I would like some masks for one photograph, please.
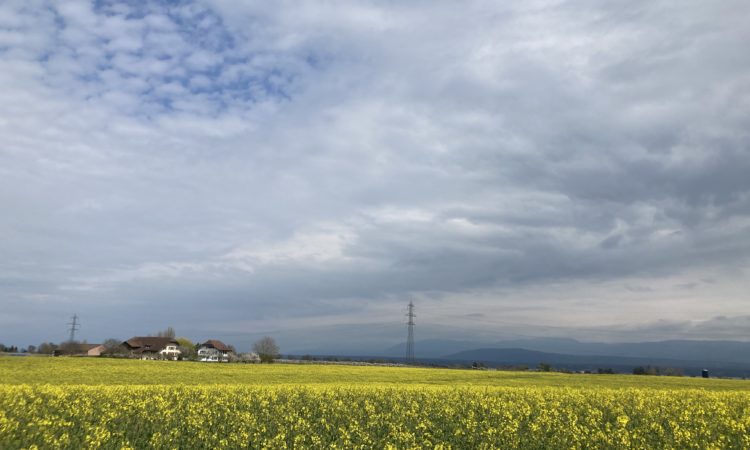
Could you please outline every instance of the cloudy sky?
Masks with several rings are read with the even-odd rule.
[[[92,341],[153,333],[170,325],[195,340],[221,336],[243,349],[258,334],[269,333],[281,339],[282,350],[371,339],[393,344],[405,339],[404,308],[410,299],[417,305],[417,337],[567,336],[601,340],[750,338],[750,5],[745,1],[533,1],[263,2],[257,1],[139,2],[10,0],[0,3],[0,343],[24,345],[64,340],[70,315],[81,316],[80,338]]]

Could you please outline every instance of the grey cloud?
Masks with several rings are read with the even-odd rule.
[[[12,10],[0,50],[0,207],[12,213],[1,217],[0,305],[12,305],[16,317],[41,314],[49,328],[67,311],[85,307],[101,322],[116,311],[123,323],[137,321],[136,306],[150,308],[149,328],[173,320],[197,330],[205,303],[226,315],[282,322],[282,318],[352,317],[372,305],[388,305],[417,294],[433,298],[565,283],[596,283],[621,280],[616,290],[648,296],[648,279],[683,276],[672,285],[694,283],[693,273],[720,274],[741,285],[750,255],[750,168],[747,97],[746,4],[584,3],[549,5],[539,2],[498,5],[406,2],[396,5],[333,3],[323,8],[212,1],[166,9],[155,3],[136,8],[119,4]],[[639,308],[619,305],[627,323],[640,323]],[[603,312],[619,293],[597,300]],[[735,296],[730,301],[733,312],[745,299]],[[30,336],[16,323],[12,336]],[[544,303],[547,311],[567,307]]]
[[[735,339],[745,333],[750,322],[750,316],[737,316],[731,317],[721,316],[717,316],[705,320],[697,321],[663,321],[649,324],[637,327],[633,330],[645,338],[666,336],[683,339],[698,336],[704,339]]]
[[[617,235],[606,238],[599,245],[601,248],[606,249],[616,248],[622,239],[622,236],[618,235]]]

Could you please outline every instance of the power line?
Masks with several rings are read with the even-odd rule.
[[[415,324],[414,319],[416,316],[414,313],[414,305],[411,300],[408,306],[408,311],[406,315],[408,319],[407,325],[408,327],[408,334],[406,348],[406,360],[412,362],[415,360],[414,349],[414,326]]]
[[[72,342],[75,340],[75,332],[80,328],[80,324],[78,321],[78,317],[75,313],[74,315],[71,319],[72,321],[68,323],[69,327],[69,333],[70,333],[69,337],[69,341]]]

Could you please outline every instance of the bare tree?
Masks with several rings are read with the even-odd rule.
[[[176,333],[173,327],[169,326],[166,330],[162,331],[159,331],[157,334],[158,337],[164,337],[173,338],[173,340],[176,336]]]
[[[77,341],[67,341],[60,344],[57,350],[59,350],[60,354],[65,355],[78,355],[84,353],[81,343]]]
[[[121,355],[126,353],[125,349],[123,345],[122,341],[114,338],[108,338],[103,343],[104,349],[103,353],[107,355]]]
[[[44,354],[51,355],[57,349],[57,345],[53,343],[49,342],[44,342],[39,345],[38,349],[38,353],[40,354]]]
[[[279,348],[274,339],[270,337],[266,336],[261,339],[253,344],[253,351],[258,354],[258,355],[262,364],[264,362],[272,363],[274,359],[279,356]]]

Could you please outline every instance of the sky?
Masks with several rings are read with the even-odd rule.
[[[0,342],[22,346],[66,339],[71,315],[80,316],[79,338],[93,342],[155,333],[169,326],[195,341],[219,337],[245,350],[257,336],[272,335],[284,350],[397,344],[404,341],[406,303],[416,303],[416,338],[498,339],[505,337],[563,336],[585,340],[750,339],[750,4],[745,1],[372,1],[269,2],[224,0],[132,2],[11,0],[0,3]]]

